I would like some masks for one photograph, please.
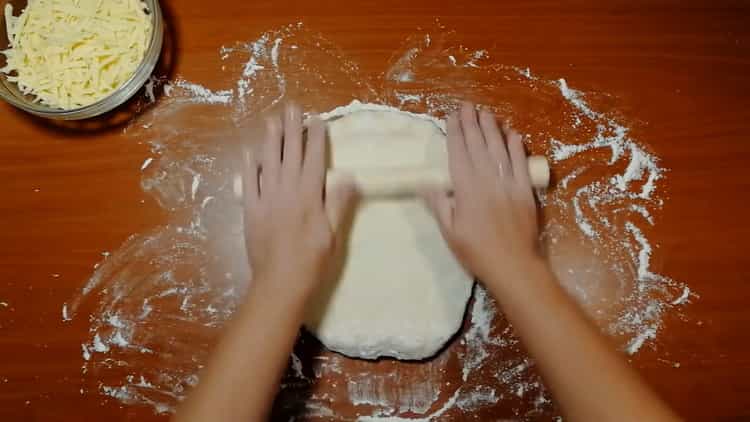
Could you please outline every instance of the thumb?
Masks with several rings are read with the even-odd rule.
[[[353,179],[349,177],[342,177],[332,185],[327,187],[324,206],[332,229],[334,233],[338,232],[342,225],[351,219],[357,197],[357,191]]]
[[[437,187],[423,187],[418,193],[425,203],[428,209],[437,221],[443,235],[446,239],[452,231],[453,221],[454,200],[445,189]]]

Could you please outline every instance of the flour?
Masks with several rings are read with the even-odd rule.
[[[524,133],[530,153],[545,154],[552,163],[556,186],[537,193],[546,217],[542,237],[560,281],[625,353],[633,354],[645,347],[656,348],[665,314],[679,311],[697,295],[682,283],[657,273],[652,267],[660,255],[650,233],[663,202],[659,195],[667,173],[654,152],[632,137],[629,125],[615,110],[592,105],[593,94],[573,89],[565,79],[547,79],[526,67],[492,63],[490,51],[466,49],[443,27],[423,31],[404,41],[378,80],[362,75],[358,66],[323,36],[294,23],[218,50],[222,69],[205,82],[217,90],[180,78],[170,82],[158,77],[151,89],[162,83],[162,95],[150,111],[128,127],[125,135],[137,142],[147,141],[153,151],[141,166],[143,191],[169,216],[166,224],[128,238],[119,249],[94,266],[94,273],[74,298],[62,305],[62,319],[90,318],[89,338],[81,345],[83,375],[98,387],[91,389],[126,404],[150,405],[156,413],[171,412],[190,387],[198,384],[198,374],[227,321],[243,300],[252,272],[246,261],[241,208],[234,199],[233,181],[239,144],[247,139],[246,122],[290,97],[315,113],[348,103],[323,117],[332,118],[364,107],[362,103],[378,103],[378,109],[400,108],[440,125],[463,97],[478,100]],[[478,285],[464,332],[433,360],[418,364],[356,362],[326,351],[309,353],[309,341],[301,336],[282,385],[282,417],[374,421],[435,421],[444,418],[469,419],[482,409],[493,407],[502,419],[555,418],[556,412],[533,361],[528,357],[492,298]],[[76,316],[85,301],[93,304],[91,316]],[[145,365],[143,356],[159,363]]]
[[[201,175],[196,173],[193,177],[191,185],[191,196],[193,200],[195,200],[201,180]]]
[[[405,418],[389,416],[362,416],[357,419],[358,422],[404,422],[408,421],[419,422],[425,422],[432,421],[441,416],[456,405],[456,402],[460,391],[456,391],[438,410],[426,417],[418,418]]]
[[[148,80],[144,86],[144,93],[149,104],[150,103],[155,103],[156,99],[154,89],[158,81],[157,77],[151,75]]]
[[[591,194],[591,186],[585,186],[576,191],[572,204],[574,209],[576,221],[581,232],[593,240],[598,234],[593,227],[583,210],[580,203],[580,197],[584,195]]]
[[[405,52],[398,60],[396,64],[389,73],[388,78],[394,81],[403,83],[406,82],[410,82],[414,80],[414,75],[411,69],[412,61],[419,51],[419,49],[415,47]]]
[[[276,38],[274,41],[273,46],[271,52],[271,58],[274,68],[278,69],[279,65],[279,49],[283,40],[282,38]]]
[[[177,87],[187,91],[189,93],[192,100],[200,103],[213,104],[228,104],[231,102],[234,95],[232,90],[227,90],[213,91],[205,87],[198,84],[192,83],[182,79],[178,79],[173,85],[168,85],[169,96],[173,95],[172,93],[173,87]]]
[[[465,396],[458,399],[456,405],[463,410],[473,410],[484,406],[493,404],[498,402],[500,399],[497,394],[495,389],[491,387],[480,386],[471,391]]]
[[[95,334],[95,335],[93,339],[92,347],[93,351],[100,353],[105,353],[109,351],[110,349],[109,343],[104,343],[100,337],[99,334]]]
[[[649,281],[652,280],[658,281],[662,279],[662,277],[654,274],[650,270],[650,262],[652,251],[652,247],[640,229],[631,222],[627,222],[625,225],[626,229],[632,234],[640,247],[638,253],[636,262],[638,263],[637,274],[639,280]]]
[[[422,101],[424,96],[417,94],[396,93],[396,95],[399,101],[399,106],[403,106],[408,103],[418,103]]]
[[[629,209],[641,215],[650,225],[654,225],[654,219],[650,212],[645,206],[637,204],[631,204]]]
[[[689,287],[685,286],[684,285],[682,294],[677,298],[670,303],[673,305],[682,305],[689,302],[690,297],[692,293]]]
[[[439,384],[428,382],[419,382],[413,385],[403,386],[408,389],[408,394],[400,394],[389,386],[390,380],[386,377],[366,373],[351,376],[347,383],[347,390],[351,401],[355,406],[362,405],[372,406],[380,408],[382,412],[397,413],[410,412],[422,415],[429,410],[438,399],[441,392]]]
[[[593,120],[599,119],[602,115],[590,109],[587,103],[582,98],[582,94],[579,90],[570,89],[565,79],[561,78],[557,82],[561,93],[563,97],[570,102],[573,106],[587,117]],[[527,67],[526,73],[530,73]]]
[[[82,344],[81,346],[82,350],[82,357],[84,361],[88,361],[91,357],[91,354],[86,344]]]
[[[140,168],[141,171],[145,170],[152,162],[153,161],[153,157],[149,157],[145,159]]]
[[[303,368],[302,363],[299,357],[294,353],[293,352],[290,356],[291,362],[291,367],[296,377],[301,378],[299,379],[304,379],[306,378],[303,372]]]
[[[624,346],[626,353],[633,354],[648,342],[655,340],[661,325],[662,314],[666,308],[661,295],[674,295],[676,291],[685,290],[681,284],[667,277],[654,273],[651,269],[653,247],[641,228],[629,216],[635,213],[650,225],[654,225],[652,209],[659,208],[663,202],[655,197],[658,183],[664,176],[665,170],[659,166],[659,159],[629,137],[629,129],[605,114],[592,110],[581,92],[571,89],[563,78],[556,82],[562,96],[568,100],[580,119],[591,119],[595,130],[592,140],[583,143],[567,144],[555,139],[550,140],[553,161],[561,162],[595,150],[609,149],[611,153],[607,165],[618,166],[623,157],[627,159],[623,170],[610,176],[586,183],[575,191],[572,200],[575,222],[582,234],[593,241],[600,254],[614,257],[618,250],[630,254],[632,264],[635,268],[635,279],[630,296],[621,300],[630,304],[629,310],[610,322],[607,331],[613,334],[630,335]],[[630,276],[621,263],[615,267],[615,276],[625,285]],[[560,186],[566,186],[572,180],[579,177],[582,172],[574,171],[572,179],[564,178]],[[559,193],[556,200],[559,207],[566,208],[566,200]],[[585,202],[587,209],[582,208]]]
[[[468,67],[479,68],[478,62],[481,60],[489,57],[487,50],[477,50],[471,54],[471,59],[463,66]]]
[[[463,381],[467,381],[471,372],[479,367],[489,354],[485,345],[504,340],[500,339],[490,339],[490,333],[492,322],[495,316],[495,306],[482,286],[475,287],[474,302],[471,315],[471,325],[463,340],[467,346],[464,359],[465,359],[461,375]]]
[[[650,326],[642,330],[637,334],[635,338],[631,339],[626,348],[626,352],[631,355],[638,351],[643,345],[646,341],[655,339],[657,334],[658,327],[654,326]]]

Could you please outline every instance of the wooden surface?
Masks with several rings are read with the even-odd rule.
[[[638,137],[650,145],[668,169],[667,200],[652,238],[660,243],[653,260],[657,270],[686,282],[700,297],[685,309],[688,322],[668,318],[658,346],[682,366],[676,369],[658,362],[659,353],[640,353],[633,362],[672,406],[688,420],[750,421],[750,286],[746,242],[750,235],[746,218],[748,178],[745,174],[750,146],[750,3],[739,1],[602,1],[581,2],[481,0],[467,3],[442,1],[295,2],[229,0],[212,4],[195,0],[164,1],[175,47],[174,72],[196,81],[207,80],[220,45],[250,39],[275,26],[300,21],[323,34],[362,66],[363,73],[381,73],[393,50],[408,34],[437,17],[471,48],[485,48],[508,65],[528,66],[543,77],[564,77],[576,88],[613,94],[621,109],[644,123]],[[85,281],[103,251],[114,251],[130,234],[143,231],[164,220],[164,215],[139,187],[139,168],[148,148],[122,136],[120,129],[83,134],[45,124],[2,104],[0,134],[0,300],[8,305],[0,305],[0,421],[165,420],[146,408],[128,407],[92,392],[82,395],[81,343],[87,340],[88,323],[83,317],[63,324],[60,307]]]

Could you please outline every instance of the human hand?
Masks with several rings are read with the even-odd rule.
[[[451,177],[453,182],[453,196],[442,190],[430,190],[425,193],[426,202],[438,221],[444,237],[456,256],[468,271],[486,282],[498,279],[504,283],[523,273],[528,265],[539,259],[537,214],[522,137],[511,129],[500,129],[493,114],[482,110],[478,117],[473,103],[463,103],[459,112],[449,115],[447,122],[448,152]]]
[[[243,184],[245,208],[245,235],[246,247],[254,280],[272,280],[285,290],[296,291],[309,294],[321,278],[327,258],[332,253],[338,219],[350,204],[354,190],[349,184],[341,184],[324,195],[326,146],[325,125],[321,120],[313,120],[308,128],[306,143],[303,139],[302,113],[298,106],[286,105],[283,117],[276,115],[266,118],[266,132],[261,154],[255,157],[248,152],[245,157],[246,167],[243,176]]]

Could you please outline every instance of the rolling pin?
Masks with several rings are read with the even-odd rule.
[[[330,187],[335,185],[343,180],[352,180],[361,196],[369,198],[383,198],[416,196],[421,188],[428,186],[437,186],[451,191],[451,177],[447,168],[437,167],[383,167],[379,168],[338,170],[329,168],[326,175],[326,185]],[[547,160],[544,156],[529,156],[528,163],[531,182],[534,188],[545,188],[549,185],[550,175],[550,170]],[[242,198],[242,179],[239,174],[235,176],[233,191],[238,200]]]
[[[338,183],[343,179],[353,180],[361,196],[369,198],[415,196],[423,186],[438,186],[451,191],[451,178],[447,168],[435,167],[386,167],[384,168],[354,169],[341,170],[333,169],[328,170],[326,176],[326,186],[332,186]],[[529,156],[528,161],[531,182],[534,188],[547,188],[550,178],[550,171],[547,159],[543,156]]]

